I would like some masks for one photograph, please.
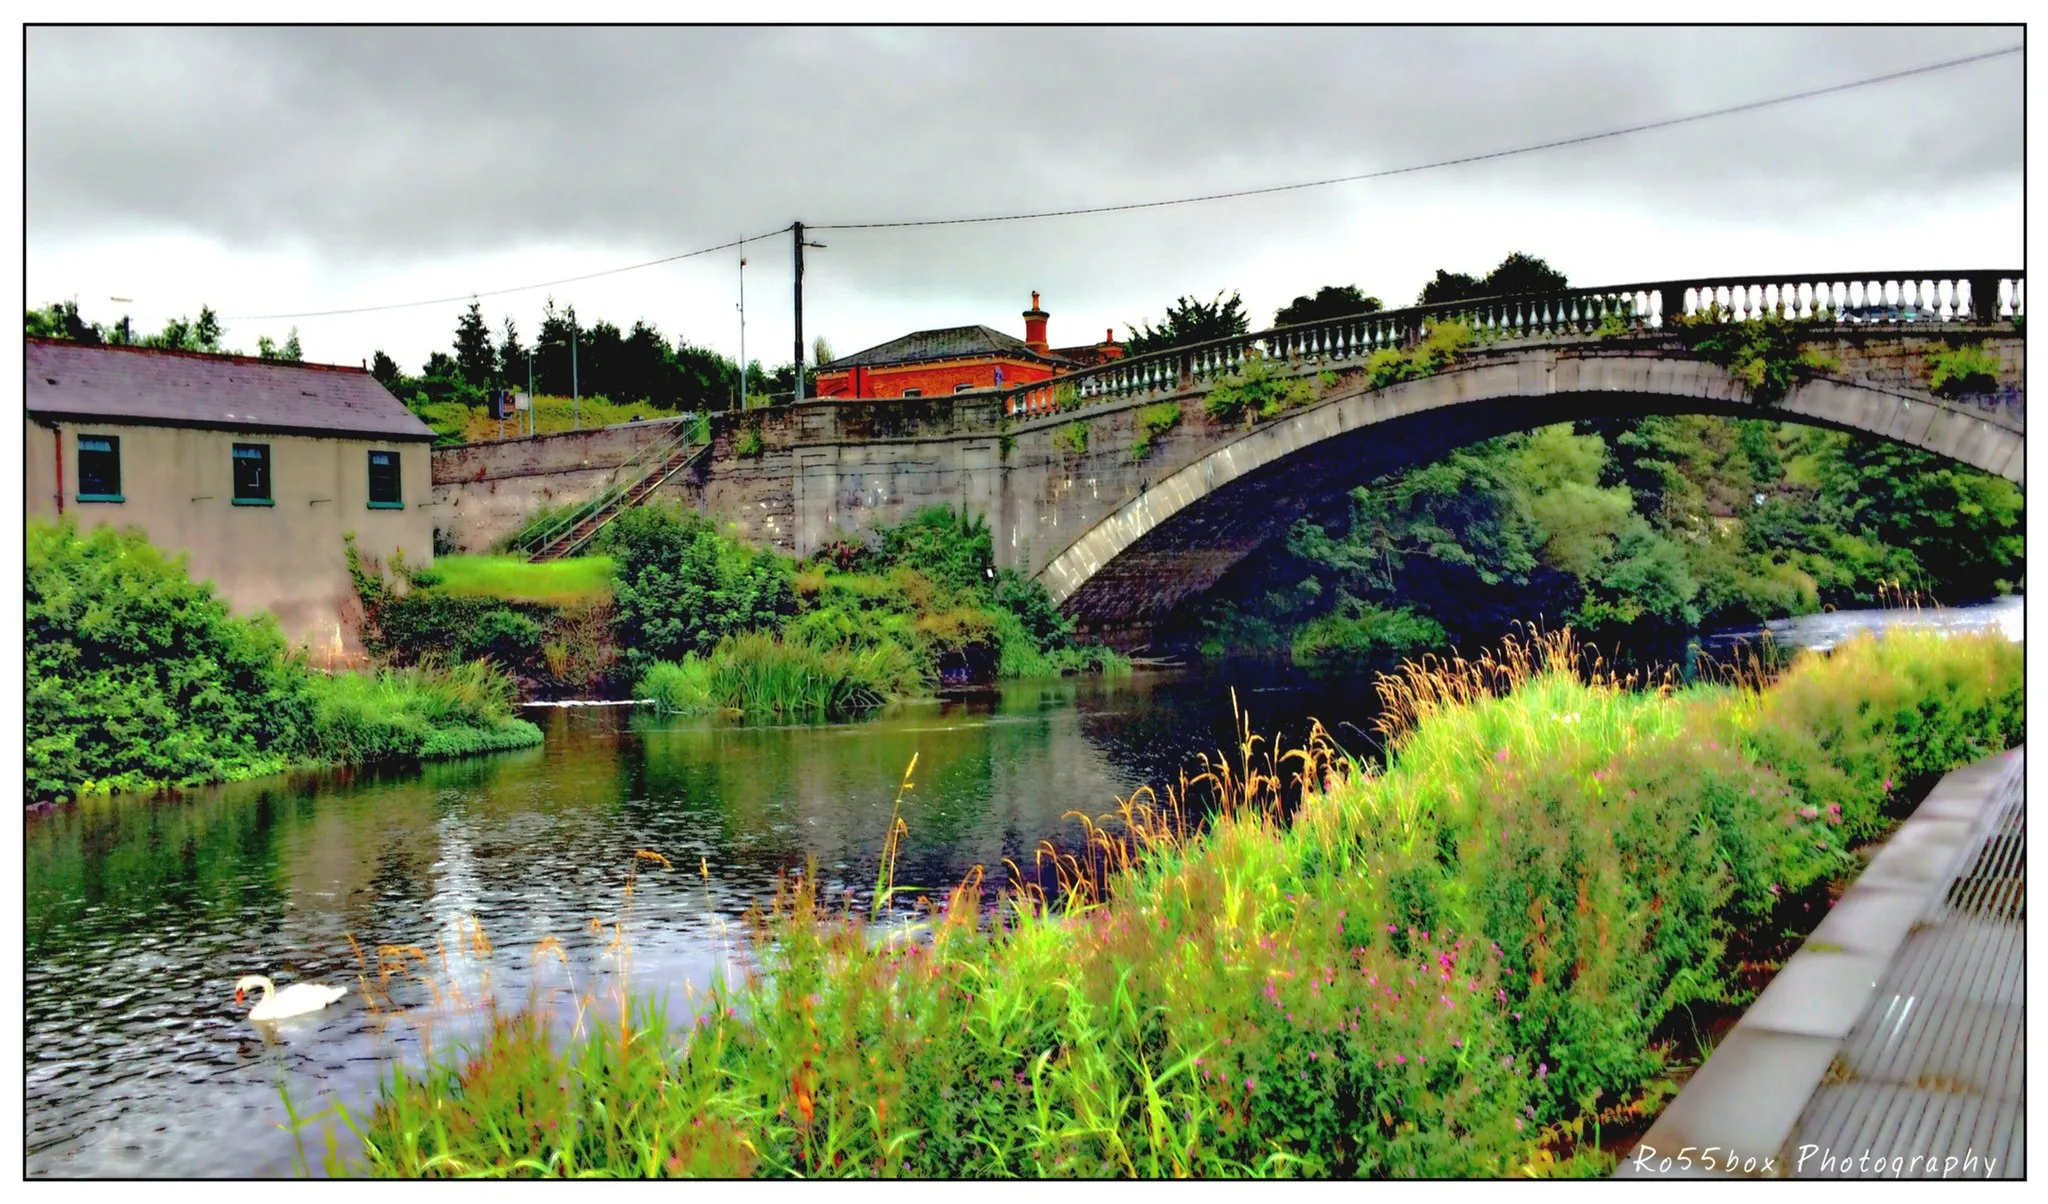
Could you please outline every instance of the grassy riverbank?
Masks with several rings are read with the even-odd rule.
[[[757,928],[758,975],[705,1001],[685,1042],[666,1037],[663,1002],[637,995],[570,1044],[528,1015],[499,1015],[486,1041],[420,1069],[396,1069],[361,1120],[369,1171],[380,1174],[1474,1176],[1605,1173],[1598,1127],[1654,1110],[1666,1093],[1667,1024],[1687,1006],[1743,1000],[1728,941],[1810,929],[1826,905],[1820,884],[1855,871],[1857,846],[1887,829],[1887,805],[1910,783],[2018,741],[2023,721],[2022,649],[1995,638],[1896,634],[1802,659],[1776,683],[1640,692],[1601,676],[1556,642],[1384,679],[1392,757],[1383,773],[1349,761],[1323,738],[1275,759],[1255,742],[1170,795],[1141,794],[1091,830],[1086,853],[1056,860],[1064,891],[1009,890],[987,907],[978,878],[951,892],[921,937],[875,943],[863,916],[822,913],[807,881],[793,883]],[[1190,825],[1181,801],[1221,807],[1207,825]]]
[[[1007,678],[1128,669],[1129,662],[1109,649],[1080,644],[1042,586],[996,564],[987,523],[933,506],[860,542],[841,538],[804,562],[748,543],[699,515],[651,503],[622,513],[601,532],[594,554],[536,565],[512,555],[447,556],[424,568],[384,564],[350,545],[350,564],[366,618],[364,642],[386,662],[405,666],[435,652],[464,660],[486,658],[509,672],[535,697],[652,697],[672,711],[736,713],[765,718],[841,719],[860,715],[890,698]]]
[[[205,582],[193,583],[182,560],[165,556],[136,531],[102,527],[81,535],[72,523],[29,522],[26,535],[25,648],[26,791],[29,802],[252,778],[298,766],[431,759],[540,743],[539,729],[514,717],[516,686],[489,665],[428,663],[366,675],[320,673],[289,652],[273,620],[235,617]]]

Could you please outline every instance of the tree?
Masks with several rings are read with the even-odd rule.
[[[571,336],[574,317],[573,306],[565,312],[556,309],[553,297],[546,300],[534,350],[536,387],[539,392],[552,395],[568,395],[572,389]]]
[[[732,407],[738,387],[739,369],[734,361],[713,350],[696,346],[679,338],[671,361],[678,376],[678,396],[682,408],[695,411],[725,410]]]
[[[393,358],[380,349],[373,353],[370,370],[372,376],[387,389],[395,391],[401,376],[401,370]]]
[[[154,348],[219,353],[223,350],[221,340],[225,333],[215,312],[203,304],[197,320],[181,317],[170,319],[161,332],[140,341],[140,345]]]
[[[1448,303],[1483,297],[1536,294],[1561,291],[1568,287],[1566,275],[1554,269],[1542,259],[1517,251],[1510,254],[1482,279],[1439,269],[1435,278],[1425,286],[1417,303],[1425,305]]]
[[[1366,295],[1355,285],[1323,286],[1312,296],[1300,296],[1275,313],[1274,326],[1284,326],[1377,312],[1385,307],[1379,298]]]
[[[258,336],[258,357],[265,360],[296,363],[302,362],[303,356],[296,328],[293,326],[284,344],[278,345],[268,335]]]
[[[1249,325],[1239,295],[1233,291],[1227,302],[1220,291],[1211,302],[1205,303],[1183,295],[1167,311],[1165,319],[1157,329],[1147,323],[1141,328],[1126,326],[1132,334],[1126,345],[1126,353],[1133,356],[1246,333]]]
[[[1569,286],[1564,273],[1555,270],[1542,259],[1514,251],[1490,272],[1484,282],[1486,295],[1499,296],[1561,292]]]
[[[814,367],[821,367],[836,358],[832,347],[828,339],[821,334],[814,339],[812,361]]]
[[[103,342],[100,330],[94,325],[85,322],[80,316],[77,302],[73,300],[48,305],[41,310],[25,310],[25,333],[26,337],[67,340],[91,344]]]
[[[526,377],[526,351],[519,342],[516,326],[512,318],[508,315],[503,324],[503,339],[498,351],[499,379],[507,381],[524,381]]]
[[[497,379],[497,355],[488,330],[481,316],[480,303],[473,299],[465,313],[459,318],[454,338],[455,361],[462,379],[479,388],[488,388]]]
[[[1418,299],[1418,304],[1431,305],[1449,303],[1483,295],[1480,279],[1463,273],[1453,273],[1439,268],[1434,279],[1425,285]]]

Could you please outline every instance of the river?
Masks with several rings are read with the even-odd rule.
[[[1041,840],[1070,844],[1080,828],[1067,812],[1103,813],[1138,786],[1172,780],[1197,754],[1233,746],[1232,693],[1260,732],[1297,740],[1317,716],[1353,751],[1369,750],[1374,698],[1361,684],[1317,685],[1264,664],[1009,684],[989,692],[899,705],[861,724],[773,727],[674,719],[631,708],[535,709],[545,747],[410,771],[302,774],[194,791],[174,799],[100,799],[28,816],[25,831],[26,1148],[31,1176],[251,1176],[292,1174],[295,1148],[279,1086],[301,1113],[367,1102],[390,1063],[473,1030],[475,1012],[404,982],[393,993],[413,1014],[395,1019],[365,1005],[352,936],[374,965],[377,944],[418,944],[432,957],[435,985],[519,1003],[538,994],[557,1003],[627,972],[635,989],[667,990],[674,1015],[688,1015],[685,984],[702,984],[728,962],[744,912],[771,897],[778,874],[816,861],[819,882],[832,893],[870,891],[903,774],[916,755],[896,882],[949,887],[978,864],[998,871],[1006,858],[1028,867]],[[1830,644],[1851,630],[1904,623],[2000,628],[2019,639],[2020,598],[1952,610],[1838,613],[1772,626],[1780,644]],[[351,994],[323,1013],[258,1029],[233,1002],[233,981],[245,973],[350,986]],[[625,918],[631,941],[626,959],[591,924]],[[562,942],[563,958],[532,956],[546,936]],[[308,1132],[304,1148],[317,1174],[323,1143]],[[475,953],[478,930],[496,951]]]

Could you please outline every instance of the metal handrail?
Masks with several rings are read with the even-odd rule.
[[[1732,322],[1769,315],[1842,325],[1969,320],[1986,322],[2024,316],[2024,270],[1984,270],[1864,273],[1799,273],[1787,275],[1705,277],[1487,297],[1330,318],[1178,346],[992,392],[1006,415],[1045,415],[1148,394],[1186,389],[1197,380],[1239,370],[1249,358],[1314,358],[1324,362],[1355,359],[1417,343],[1432,323],[1455,317],[1468,323],[1482,339],[1591,332],[1613,317],[1634,331],[1662,329],[1665,315],[1695,315],[1715,308]]]
[[[510,546],[515,550],[537,555],[547,549],[560,536],[622,497],[645,478],[646,474],[630,481],[620,482],[618,474],[651,462],[664,461],[679,447],[691,442],[699,416],[685,419],[679,419],[676,432],[667,439],[646,444],[614,469],[614,484],[601,493],[574,508],[554,516],[540,527],[513,541]]]
[[[646,487],[640,494],[642,499],[657,490],[669,479],[689,466],[708,452],[713,444],[707,441],[696,447],[693,452],[657,476],[653,469],[623,494],[621,499],[632,496],[633,491]],[[575,555],[592,541],[611,519],[607,517],[582,536],[573,540],[561,549],[560,555],[564,557]]]

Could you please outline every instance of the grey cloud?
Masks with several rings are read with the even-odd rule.
[[[1486,151],[1825,84],[2020,42],[2019,29],[1164,29],[144,30],[30,29],[27,41],[27,227],[37,232],[173,231],[359,265],[572,241],[658,255],[786,224],[917,218],[1127,202],[1367,171]],[[1524,195],[1629,197],[1675,216],[1924,205],[1969,188],[2018,193],[2021,167],[2021,62],[2017,57],[1810,103],[1403,180],[1404,197],[1481,187]],[[834,239],[837,260],[877,290],[913,290],[958,274],[960,260],[1103,279],[1108,263],[1170,258],[1191,239],[1266,238],[1261,221],[1299,229],[1354,208],[1370,183],[1217,206],[907,235],[845,232]]]

